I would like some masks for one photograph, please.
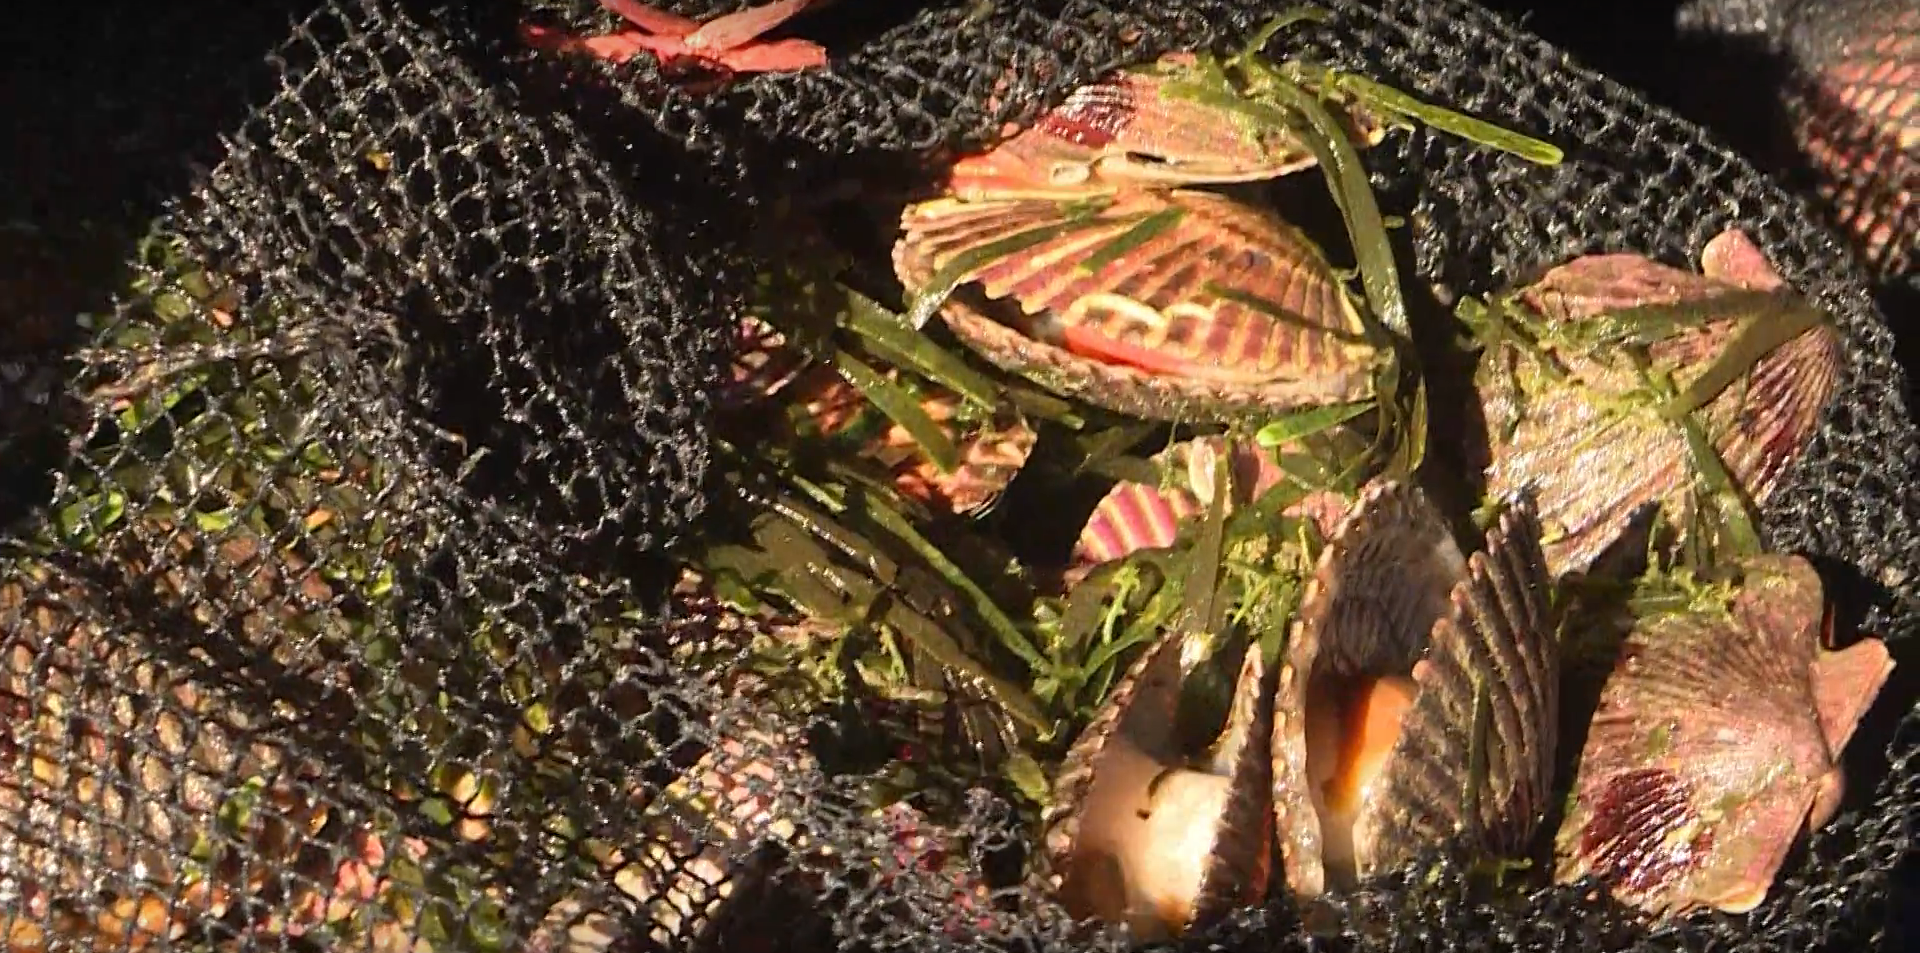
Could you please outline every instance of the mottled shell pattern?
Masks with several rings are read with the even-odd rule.
[[[1421,849],[1443,844],[1481,855],[1520,851],[1545,813],[1556,741],[1560,662],[1538,525],[1525,501],[1503,513],[1481,552],[1463,557],[1444,519],[1416,487],[1378,480],[1364,492],[1325,552],[1304,597],[1280,668],[1274,727],[1274,802],[1288,885],[1300,896],[1313,896],[1405,862]]]
[[[1551,270],[1540,281],[1518,292],[1514,315],[1532,344],[1494,343],[1482,354],[1477,384],[1489,438],[1488,495],[1501,500],[1527,488],[1536,493],[1553,574],[1583,571],[1624,533],[1641,508],[1657,502],[1675,526],[1684,526],[1697,471],[1683,429],[1647,397],[1638,371],[1613,348],[1555,347],[1555,335],[1582,322],[1594,322],[1639,306],[1693,303],[1708,310],[1729,301],[1725,315],[1670,334],[1647,348],[1654,369],[1669,372],[1681,389],[1702,375],[1752,323],[1783,319],[1784,310],[1811,307],[1789,290],[1745,234],[1728,230],[1708,243],[1702,258],[1705,275],[1675,269],[1634,254],[1588,255]],[[1836,388],[1839,360],[1837,335],[1824,321],[1766,353],[1694,415],[1740,490],[1757,505],[1764,502],[1802,451]]]
[[[1760,904],[1796,835],[1832,819],[1844,787],[1838,756],[1894,667],[1883,642],[1868,638],[1837,652],[1821,646],[1826,609],[1820,578],[1804,558],[1768,554],[1742,563],[1743,577],[1726,603],[1666,612],[1638,619],[1605,686],[1580,761],[1569,811],[1556,839],[1557,877],[1565,883],[1594,875],[1621,901],[1661,916],[1707,907],[1742,913]]]
[[[1214,419],[1363,397],[1370,391],[1377,350],[1354,303],[1317,245],[1273,214],[1216,195],[1177,186],[1270,178],[1312,165],[1312,155],[1286,131],[1261,129],[1232,109],[1177,99],[1166,90],[1179,73],[1164,63],[1156,70],[1116,73],[1078,91],[1032,126],[994,150],[956,163],[945,196],[907,207],[894,253],[895,271],[912,294],[940,293],[947,276],[958,279],[939,313],[959,339],[997,365],[1059,392],[1118,411],[1152,418]]]

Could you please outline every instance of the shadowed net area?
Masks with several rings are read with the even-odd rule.
[[[1770,98],[1777,100],[1785,140],[1762,152],[1766,161],[1793,182],[1814,192],[1838,228],[1859,246],[1862,258],[1879,278],[1904,279],[1911,275],[1917,228],[1913,189],[1920,172],[1920,143],[1915,140],[1914,106],[1920,95],[1920,8],[1901,0],[1812,0],[1761,2],[1706,0],[1685,6],[1677,18],[1681,31],[1731,58],[1741,50],[1775,57],[1778,88]]]
[[[901,783],[899,738],[871,727],[899,717],[900,698],[802,705],[766,647],[820,638],[811,621],[744,615],[680,573],[678,557],[748,537],[796,560],[832,547],[786,540],[766,512],[795,510],[724,416],[738,321],[815,238],[788,231],[791,213],[897,194],[959,151],[981,146],[1106,71],[1172,50],[1230,51],[1290,3],[1138,0],[914,3],[844,0],[783,28],[827,47],[827,69],[740,77],[717,91],[694,90],[644,56],[619,66],[530,50],[523,22],[600,33],[614,21],[595,4],[334,0],[249,10],[230,32],[156,9],[127,73],[180,84],[181,112],[214,117],[183,146],[200,166],[125,264],[114,300],[62,311],[60,264],[11,250],[0,381],[0,936],[9,951],[344,948],[407,951],[1126,949],[1125,937],[1077,925],[1022,876],[1035,836],[1011,784],[987,778],[949,795],[875,807],[877,789]],[[1911,860],[1919,797],[1920,453],[1888,331],[1861,267],[1797,199],[1706,134],[1461,0],[1320,0],[1330,20],[1291,27],[1269,55],[1308,57],[1561,146],[1565,161],[1548,167],[1415,127],[1363,153],[1418,323],[1586,251],[1637,251],[1683,267],[1722,229],[1745,229],[1789,282],[1839,323],[1843,355],[1836,400],[1761,515],[1772,544],[1816,563],[1843,625],[1882,634],[1900,666],[1846,753],[1854,781],[1838,819],[1793,852],[1766,902],[1749,914],[1697,916],[1654,931],[1582,886],[1485,888],[1439,859],[1307,908],[1276,896],[1183,943],[1235,950],[1902,950],[1895,867]],[[929,618],[968,621],[898,552],[862,563],[875,580],[855,615],[889,599]],[[885,251],[824,227],[855,281],[886,295]],[[134,139],[165,132],[48,107],[44,123],[97,121]],[[36,194],[61,195],[59,158],[29,159]],[[740,4],[673,4],[698,19]]]

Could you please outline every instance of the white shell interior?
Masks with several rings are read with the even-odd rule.
[[[1169,765],[1149,755],[1124,737],[1115,737],[1101,753],[1101,776],[1089,792],[1080,822],[1076,866],[1102,881],[1094,890],[1112,918],[1125,921],[1138,939],[1148,941],[1171,938],[1188,923],[1230,794],[1230,780],[1223,776]]]

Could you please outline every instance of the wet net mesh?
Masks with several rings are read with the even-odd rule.
[[[1762,62],[1774,88],[1758,100],[1780,120],[1765,132],[1753,130],[1742,145],[1790,184],[1814,194],[1839,229],[1858,244],[1863,262],[1880,278],[1902,280],[1910,277],[1920,220],[1911,196],[1920,167],[1912,137],[1916,69],[1920,69],[1920,8],[1901,0],[1705,0],[1683,7],[1676,20],[1682,33],[1721,58]]]
[[[1099,948],[1119,941],[1083,933],[1018,881],[1026,840],[1006,797],[979,789],[936,824],[907,809],[873,813],[817,756],[844,733],[845,713],[782,714],[762,676],[729,662],[763,631],[674,583],[671,554],[707,527],[730,480],[709,427],[738,311],[773,251],[752,237],[769,209],[876,168],[909,173],[934,150],[978,144],[1107,69],[1180,48],[1225,48],[1284,6],[1217,1],[847,4],[802,22],[837,55],[830,71],[748,78],[711,100],[670,89],[650,61],[614,67],[533,56],[516,38],[520,19],[604,28],[597,7],[338,0],[303,14],[265,62],[232,66],[263,93],[132,262],[132,290],[82,322],[75,345],[23,320],[0,379],[8,522],[0,595],[0,934],[12,950],[349,946],[393,950]],[[1440,302],[1497,289],[1586,250],[1638,250],[1679,265],[1721,228],[1740,225],[1846,332],[1842,393],[1765,521],[1779,546],[1816,557],[1849,621],[1885,634],[1903,665],[1849,751],[1857,781],[1842,817],[1795,854],[1766,903],[1750,915],[1697,918],[1653,934],[1576,887],[1482,897],[1446,865],[1388,879],[1304,919],[1283,899],[1190,941],[1236,949],[1610,949],[1900,949],[1895,867],[1911,861],[1916,777],[1911,638],[1920,623],[1920,456],[1888,334],[1862,279],[1802,204],[1687,125],[1463,2],[1327,0],[1334,21],[1288,33],[1296,51],[1564,146],[1566,162],[1545,168],[1422,131],[1396,134],[1366,156],[1384,211],[1403,217],[1409,294]]]

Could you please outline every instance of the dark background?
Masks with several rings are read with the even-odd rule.
[[[198,0],[183,4],[74,4],[63,10],[58,30],[16,28],[0,34],[0,109],[11,135],[0,155],[0,321],[13,332],[0,336],[0,357],[65,346],[66,315],[100,308],[140,230],[166,199],[185,191],[196,167],[218,160],[221,134],[239,125],[249,105],[269,96],[274,76],[262,58],[288,37],[288,24],[319,6],[322,0]],[[1597,69],[1694,119],[1711,124],[1745,153],[1760,153],[1777,140],[1776,108],[1767,83],[1779,72],[1762,57],[1679,46],[1672,21],[1679,0],[1620,0],[1601,4],[1546,0],[1483,0],[1483,5],[1502,12]],[[849,0],[836,11],[858,18],[863,0]],[[885,17],[898,18],[905,0],[885,0]]]
[[[10,134],[0,153],[0,359],[71,346],[63,337],[75,312],[101,309],[143,226],[167,199],[186,190],[196,168],[218,160],[221,134],[239,125],[248,107],[271,93],[272,74],[262,57],[287,38],[289,21],[318,5],[319,0],[200,0],[187,4],[64,4],[55,28],[16,26],[0,35],[0,113]],[[1772,91],[1779,69],[1765,55],[1721,47],[1708,51],[1678,42],[1673,24],[1677,0],[1613,0],[1607,4],[1563,0],[1482,0],[1573,55],[1577,60],[1718,131],[1730,144],[1749,152],[1763,149],[1777,137]],[[1896,904],[1895,936],[1910,935],[1913,903]],[[1920,894],[1910,863],[1901,888]]]
[[[1647,90],[1664,90],[1675,85],[1672,74],[1680,65],[1666,55],[1676,50],[1673,23],[1680,0],[1615,0],[1609,3],[1579,3],[1550,0],[1482,0],[1481,5],[1502,13],[1530,31],[1571,52],[1586,64],[1628,85]]]
[[[74,4],[63,10],[58,30],[15,28],[0,38],[0,101],[11,137],[0,161],[0,274],[36,256],[19,237],[31,229],[73,255],[77,247],[97,251],[105,262],[116,261],[114,233],[151,217],[164,199],[185,189],[193,163],[217,160],[220,132],[233,128],[272,79],[260,57],[286,38],[289,19],[318,5],[318,0],[199,0],[188,4]],[[1487,4],[1575,54],[1580,60],[1668,104],[1682,103],[1674,91],[1702,85],[1698,58],[1674,58],[1673,2],[1624,0],[1603,4],[1542,0],[1489,0]],[[78,295],[89,274],[70,259],[57,276],[35,267],[41,278],[61,278],[62,289],[40,288],[34,294]],[[0,316],[25,304],[16,294],[0,295]],[[1745,69],[1736,75],[1754,92],[1759,76]],[[1668,75],[1682,67],[1694,70],[1691,76]],[[1765,97],[1748,95],[1735,100],[1752,103]]]

